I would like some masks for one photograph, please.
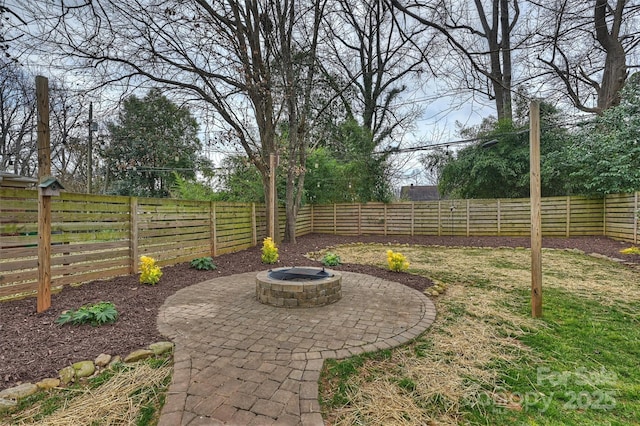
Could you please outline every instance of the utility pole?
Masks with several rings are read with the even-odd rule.
[[[93,155],[93,107],[91,101],[89,106],[88,139],[88,147],[87,170],[87,193],[92,193],[92,185],[93,163],[92,159]]]

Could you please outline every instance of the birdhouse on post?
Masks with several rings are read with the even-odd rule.
[[[64,189],[63,185],[55,178],[50,176],[42,179],[38,186],[41,195],[46,196],[60,196],[60,190]]]

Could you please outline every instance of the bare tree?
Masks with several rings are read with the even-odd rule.
[[[13,60],[0,65],[0,78],[3,82],[0,88],[0,169],[28,176],[37,174],[37,146],[35,128],[36,102],[35,95],[35,78]],[[53,174],[62,180],[68,189],[83,190],[86,177],[85,169],[86,161],[86,126],[86,112],[83,108],[82,94],[75,93],[58,80],[52,79],[50,85],[50,116],[51,158]]]
[[[69,87],[59,80],[52,80],[50,84],[50,114],[51,146],[51,158],[53,173],[64,183],[67,190],[82,192],[86,190],[87,174],[87,165],[88,113],[84,93],[72,91]]]
[[[638,29],[640,22],[640,5],[628,0],[583,2],[578,0],[564,0],[552,3],[542,2],[536,5],[542,10],[541,17],[554,25],[541,26],[539,34],[540,51],[538,58],[561,84],[566,95],[577,109],[582,111],[600,114],[606,109],[619,103],[619,94],[628,76],[627,56],[640,44]]]
[[[17,62],[17,58],[12,57],[12,54],[10,50],[11,44],[20,38],[20,34],[13,31],[15,25],[26,25],[26,23],[19,14],[12,7],[8,6],[3,2],[0,6],[0,52],[4,58],[11,58],[13,62]],[[6,66],[6,62],[0,63],[0,67]]]
[[[481,93],[495,102],[496,112],[499,119],[512,119],[513,111],[511,93],[514,85],[512,59],[514,50],[519,49],[526,37],[520,36],[514,40],[516,26],[520,17],[519,0],[474,0],[472,5],[468,2],[461,2],[453,0],[442,0],[436,3],[406,2],[399,0],[386,0],[399,12],[435,30],[444,37],[456,55],[453,74],[457,77],[459,84],[467,89]]]
[[[34,79],[14,62],[0,59],[0,98],[0,169],[27,176],[34,175],[37,171],[36,146],[34,133],[36,106],[34,83]]]
[[[64,66],[101,73],[101,84],[106,86],[117,82],[132,85],[147,81],[173,89],[182,94],[183,98],[202,103],[213,109],[221,119],[219,125],[228,131],[232,141],[241,145],[250,160],[260,172],[265,190],[267,212],[277,208],[270,203],[269,175],[276,172],[269,167],[269,155],[285,150],[290,161],[287,167],[287,239],[295,240],[296,199],[300,198],[296,190],[304,178],[304,165],[307,124],[305,120],[308,102],[299,102],[308,95],[320,27],[318,23],[324,4],[322,0],[227,0],[212,2],[204,0],[181,1],[135,0],[124,2],[117,0],[89,0],[55,6],[44,3],[31,3],[31,27],[38,25],[41,31],[34,35],[47,54],[55,48],[63,58]],[[309,59],[305,78],[298,78],[293,71],[294,57],[300,51],[305,51]],[[283,136],[279,123],[288,122],[288,133]],[[277,235],[277,228],[267,232]]]
[[[393,19],[392,11],[383,0],[368,1],[360,0],[338,0],[334,12],[325,16],[326,25],[331,34],[328,45],[330,53],[327,57],[324,66],[342,77],[349,84],[355,88],[353,97],[342,97],[345,109],[350,116],[360,118],[362,124],[370,133],[374,140],[373,146],[378,146],[401,128],[407,128],[418,117],[420,110],[414,105],[402,105],[402,95],[412,92],[424,82],[419,81],[428,67],[421,50],[428,47],[428,39],[423,36],[426,31],[425,27],[410,21],[399,22]],[[335,87],[340,94],[344,87]],[[410,83],[415,87],[407,90]]]

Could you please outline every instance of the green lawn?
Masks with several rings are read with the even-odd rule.
[[[640,425],[640,278],[638,273],[618,264],[572,252],[545,250],[543,254],[543,319],[530,319],[530,251],[521,249],[466,249],[405,246],[391,248],[406,255],[411,263],[410,272],[430,277],[447,286],[446,292],[435,299],[439,315],[430,330],[408,345],[389,351],[325,363],[321,384],[321,402],[325,416],[333,424],[386,424],[571,425]],[[359,262],[384,266],[384,250],[389,246],[367,245],[332,248],[346,262]]]

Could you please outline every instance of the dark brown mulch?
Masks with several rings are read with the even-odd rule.
[[[47,377],[55,377],[58,370],[76,361],[94,358],[101,353],[125,355],[131,351],[163,339],[156,329],[156,319],[159,308],[167,297],[181,288],[216,277],[266,269],[260,262],[260,249],[256,247],[245,251],[220,256],[214,260],[219,268],[215,271],[197,271],[184,264],[163,268],[164,274],[159,284],[153,287],[140,285],[137,276],[124,276],[105,281],[98,281],[78,287],[69,287],[52,297],[52,306],[46,313],[36,314],[36,298],[0,303],[0,390],[12,386],[19,382],[34,381]],[[297,244],[282,244],[279,249],[281,266],[320,265],[305,258],[303,254],[338,244],[352,242],[383,242],[451,246],[495,247],[529,247],[529,238],[483,237],[465,238],[457,237],[343,237],[315,234],[299,238]],[[116,323],[99,327],[83,326],[58,326],[54,322],[61,312],[99,301],[112,301],[121,315]],[[589,237],[588,238],[544,239],[543,246],[553,248],[576,248],[584,251],[620,258],[619,250],[630,245],[605,238]],[[407,274],[398,274],[370,266],[349,264],[340,266],[339,269],[378,276],[421,290],[431,284],[428,279]],[[626,260],[640,265],[640,256],[626,256]]]

